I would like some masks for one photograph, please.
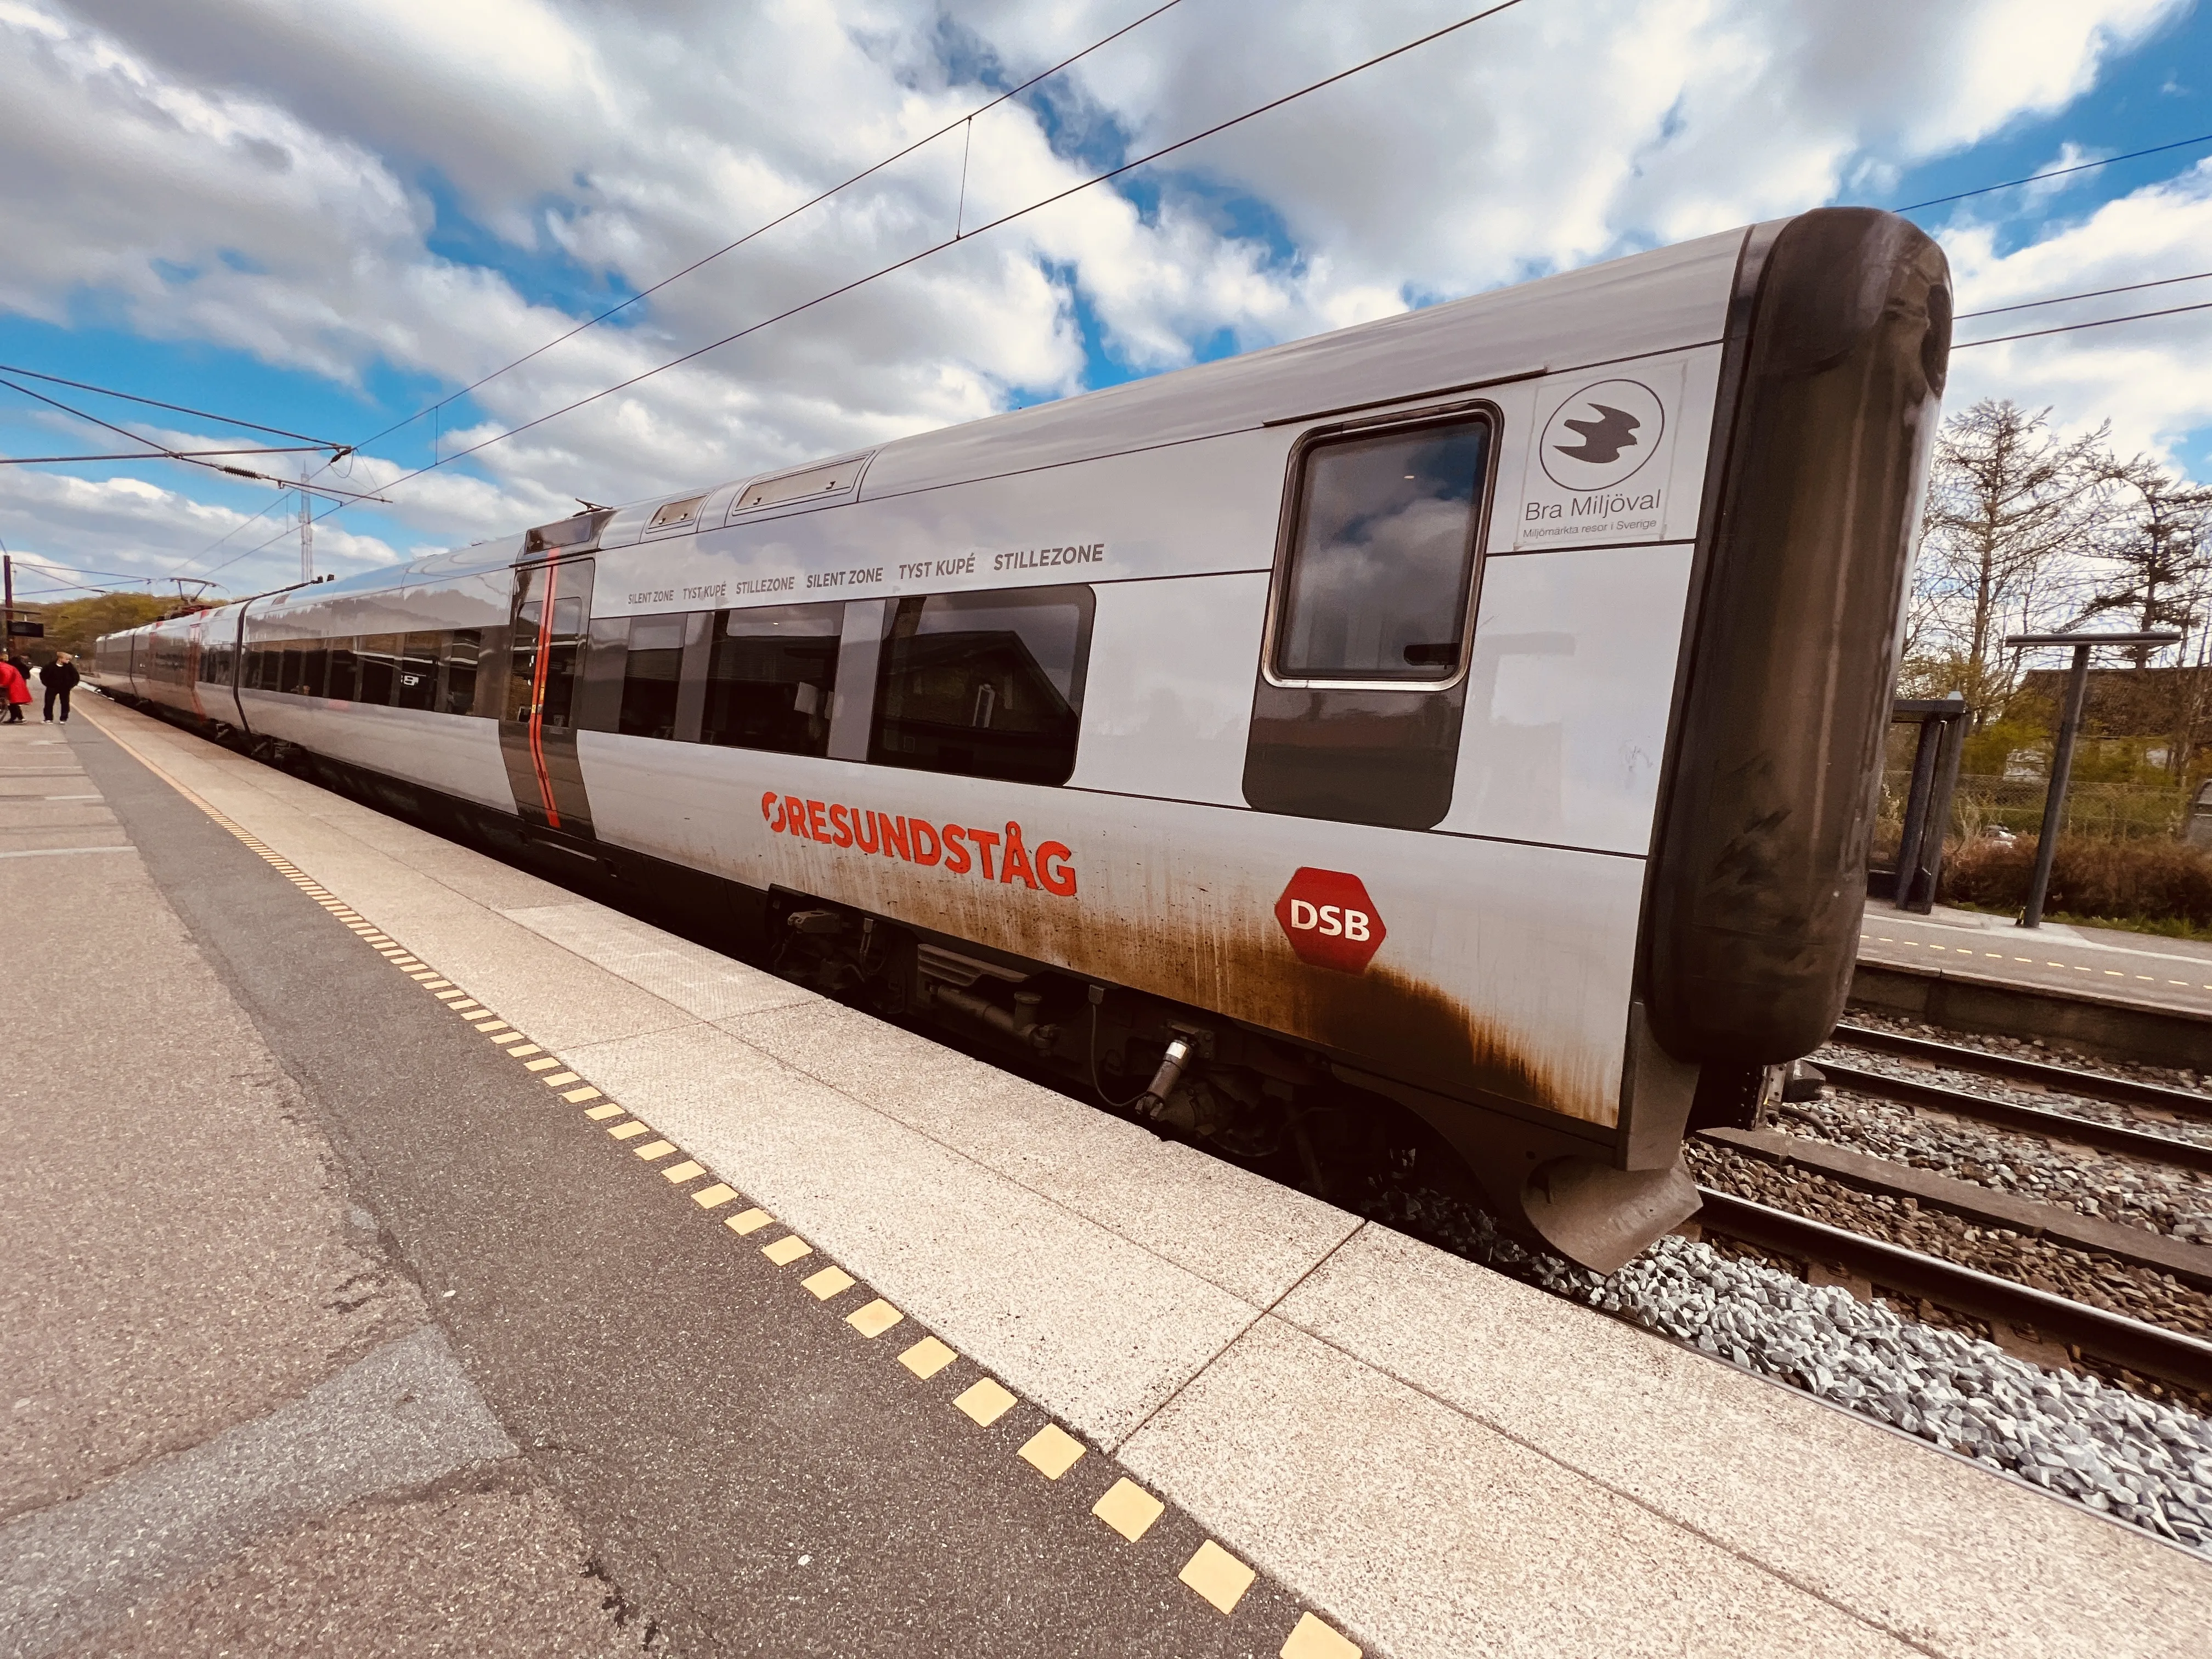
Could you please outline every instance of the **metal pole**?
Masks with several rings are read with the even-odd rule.
[[[310,475],[303,462],[299,509],[299,538],[301,583],[310,583],[313,580],[312,498],[304,487]]]
[[[2054,750],[2036,859],[2021,926],[2031,929],[2040,926],[2058,837],[2074,749],[2083,710],[2091,645],[2087,641],[2073,645],[2074,653],[2062,719]]]

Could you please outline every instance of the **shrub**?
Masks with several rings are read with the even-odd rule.
[[[2114,841],[2067,837],[2059,841],[2045,902],[2046,911],[2088,917],[2187,922],[2196,927],[2212,927],[2212,854],[2172,841]],[[1942,897],[1996,909],[2024,908],[2036,852],[2035,839],[2022,837],[2009,841],[1972,839],[1947,852],[1942,867]]]

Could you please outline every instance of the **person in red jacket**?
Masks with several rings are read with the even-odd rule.
[[[8,705],[7,723],[23,723],[23,708],[32,701],[32,693],[27,681],[13,662],[0,658],[0,693],[3,693]]]

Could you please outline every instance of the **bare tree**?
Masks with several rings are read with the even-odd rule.
[[[2126,461],[2109,459],[2100,471],[2112,498],[2112,511],[2094,552],[2114,568],[2112,586],[2098,585],[2081,611],[2083,617],[2123,611],[2144,631],[2164,627],[2188,632],[2197,624],[2208,565],[2212,565],[2212,489],[2189,484],[2146,456]],[[2154,647],[2136,647],[2136,666],[2148,667]]]
[[[2212,641],[2212,489],[2189,483],[2146,456],[2124,461],[2110,458],[2104,468],[2109,514],[2096,551],[2106,577],[2093,588],[2081,610],[2083,618],[2117,611],[2144,630],[2168,627],[2184,634],[2175,660],[2185,670],[2194,655],[2198,669],[2178,676],[2168,769],[2178,779],[2186,776],[2211,713],[2203,665]],[[2135,647],[2136,666],[2148,668],[2156,647]]]
[[[2006,633],[2053,623],[2065,614],[2078,579],[2077,557],[2092,551],[2105,486],[2105,429],[2073,440],[2060,439],[2048,428],[2049,410],[2032,414],[2007,400],[1985,399],[1946,420],[1936,439],[1915,592],[1907,616],[1908,642],[1918,681],[1948,678],[1974,709],[1977,726],[2000,717],[2019,684],[2020,667],[2002,645]]]

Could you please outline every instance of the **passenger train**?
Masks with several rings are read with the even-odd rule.
[[[1679,1152],[1689,1126],[1737,1113],[1762,1073],[1820,1043],[1841,1010],[1856,955],[1870,821],[1915,532],[1950,341],[1948,270],[1935,243],[1893,215],[1825,209],[801,466],[544,525],[505,540],[177,617],[99,641],[95,684],[428,824],[684,907],[696,927],[778,970],[899,1018],[946,1021],[1174,1131],[1252,1157],[1293,1144],[1318,1184],[1364,1103],[1396,1102],[1449,1145],[1504,1223],[1601,1272],[1613,1269],[1698,1206]]]

